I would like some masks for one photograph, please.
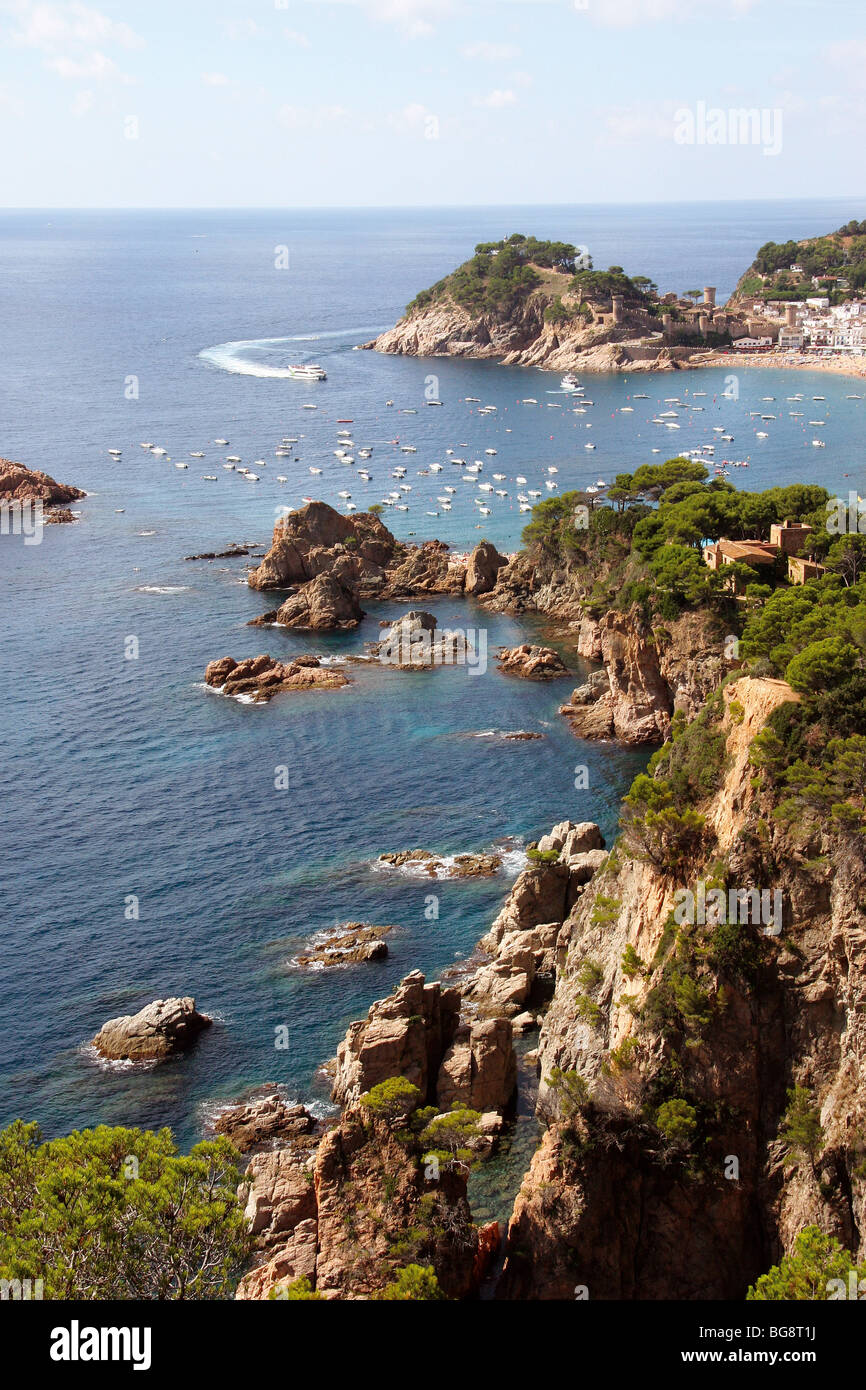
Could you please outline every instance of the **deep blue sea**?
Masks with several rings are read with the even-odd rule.
[[[571,683],[540,686],[458,668],[413,674],[353,664],[351,687],[243,707],[202,688],[204,665],[219,655],[360,654],[396,606],[373,608],[357,633],[319,638],[246,626],[275,600],[245,587],[243,561],[186,562],[183,556],[241,541],[267,542],[279,508],[350,491],[359,509],[400,489],[393,468],[406,465],[407,509],[384,517],[399,536],[438,536],[464,549],[483,536],[514,550],[523,524],[515,493],[589,484],[708,441],[720,425],[735,437],[716,454],[750,461],[731,480],[752,488],[801,479],[866,494],[866,393],[845,377],[744,370],[736,401],[723,397],[726,372],[587,379],[585,414],[576,414],[553,375],[486,364],[389,358],[352,349],[395,321],[410,298],[470,255],[475,243],[519,230],[589,245],[596,263],[650,274],[664,290],[716,285],[721,302],[763,241],[820,233],[864,212],[855,201],[680,206],[315,212],[0,212],[0,453],[87,489],[79,525],[47,528],[40,546],[0,536],[4,607],[4,946],[0,982],[0,1120],[37,1119],[49,1135],[96,1122],[171,1126],[184,1145],[196,1140],[213,1105],[272,1079],[306,1102],[327,1097],[320,1070],[347,1026],[414,966],[434,975],[470,949],[489,924],[521,862],[520,846],[562,818],[595,819],[612,835],[620,799],[646,754],[576,742],[555,714]],[[182,992],[218,1021],[190,1053],[155,1070],[103,1069],[83,1046],[105,1019]],[[384,964],[304,976],[289,964],[302,941],[347,919],[396,924]],[[371,868],[380,852],[417,846],[450,853],[502,844],[508,870],[491,881],[433,883]],[[541,624],[491,616],[451,599],[434,604],[441,624],[486,627],[489,650],[546,632]],[[463,483],[447,452],[484,460],[483,478],[508,493],[479,517],[475,486]],[[356,448],[372,446],[369,484],[334,455],[346,419]],[[675,394],[690,402],[676,434],[649,422]],[[320,361],[329,378],[311,387],[284,376],[292,361]],[[535,729],[544,741],[510,743],[476,734]],[[260,475],[255,484],[222,466],[231,452]],[[274,457],[283,435],[299,439],[291,458]],[[589,790],[574,790],[575,765],[589,766]],[[289,790],[274,787],[281,766],[289,767]],[[432,374],[442,406],[426,406]],[[431,892],[439,897],[438,920],[425,913]],[[138,659],[125,659],[128,637],[138,638]],[[435,500],[455,486],[450,514]],[[289,1049],[274,1047],[280,1027],[288,1027]]]

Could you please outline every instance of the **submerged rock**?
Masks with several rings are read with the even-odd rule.
[[[496,874],[502,867],[502,857],[496,854],[480,854],[465,853],[447,859],[424,850],[417,850],[384,853],[379,856],[379,862],[396,868],[417,867],[422,872],[428,873],[431,877],[444,878],[487,877]]]
[[[326,967],[386,959],[389,947],[383,938],[394,929],[392,925],[371,925],[357,922],[346,924],[310,947],[301,955],[297,956],[297,965],[304,967],[322,966]]]
[[[187,1047],[201,1031],[210,1026],[213,1020],[195,1010],[195,1001],[191,996],[154,1001],[134,1015],[117,1017],[106,1022],[93,1039],[93,1045],[101,1055],[109,1059],[138,1061],[162,1059]]]

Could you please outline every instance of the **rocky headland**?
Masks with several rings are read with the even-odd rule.
[[[46,521],[74,520],[73,513],[59,510],[71,502],[86,497],[86,492],[72,485],[59,483],[45,472],[28,468],[21,464],[7,459],[0,459],[0,503],[13,504],[41,502],[46,509]]]
[[[735,301],[719,310],[716,305],[712,286],[696,299],[671,293],[663,295],[646,275],[627,275],[619,265],[598,271],[576,247],[517,235],[503,241],[477,246],[475,256],[428,290],[421,290],[394,327],[364,346],[384,353],[425,357],[442,356],[496,360],[508,365],[587,373],[671,371],[704,364],[712,351],[765,327],[751,306]]]

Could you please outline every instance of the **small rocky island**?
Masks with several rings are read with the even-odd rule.
[[[338,670],[322,666],[320,658],[310,655],[300,655],[285,664],[265,654],[238,662],[233,657],[224,657],[210,663],[205,670],[205,683],[220,693],[232,697],[244,696],[256,703],[265,703],[280,693],[314,689],[338,689],[350,683],[348,677]]]
[[[75,520],[74,514],[68,510],[67,503],[85,498],[86,494],[83,490],[72,485],[59,483],[47,473],[27,467],[19,463],[0,458],[0,505],[8,506],[41,503],[43,507],[43,520],[47,523],[69,522]]]
[[[194,997],[180,997],[153,1001],[134,1015],[117,1017],[106,1022],[91,1042],[100,1055],[110,1060],[140,1062],[162,1060],[186,1048],[200,1032],[212,1025],[212,1019],[196,1010]]]

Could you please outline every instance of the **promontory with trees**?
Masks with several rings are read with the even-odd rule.
[[[866,284],[866,223],[852,222],[827,236],[762,246],[725,306],[717,306],[714,286],[661,294],[650,275],[625,270],[622,266],[596,267],[589,251],[569,243],[543,240],[517,233],[498,241],[480,243],[471,258],[430,288],[418,292],[398,324],[365,346],[391,354],[485,358],[552,370],[594,372],[668,370],[716,363],[715,353],[741,340],[779,338],[779,304],[825,295],[833,306],[863,295]]]

